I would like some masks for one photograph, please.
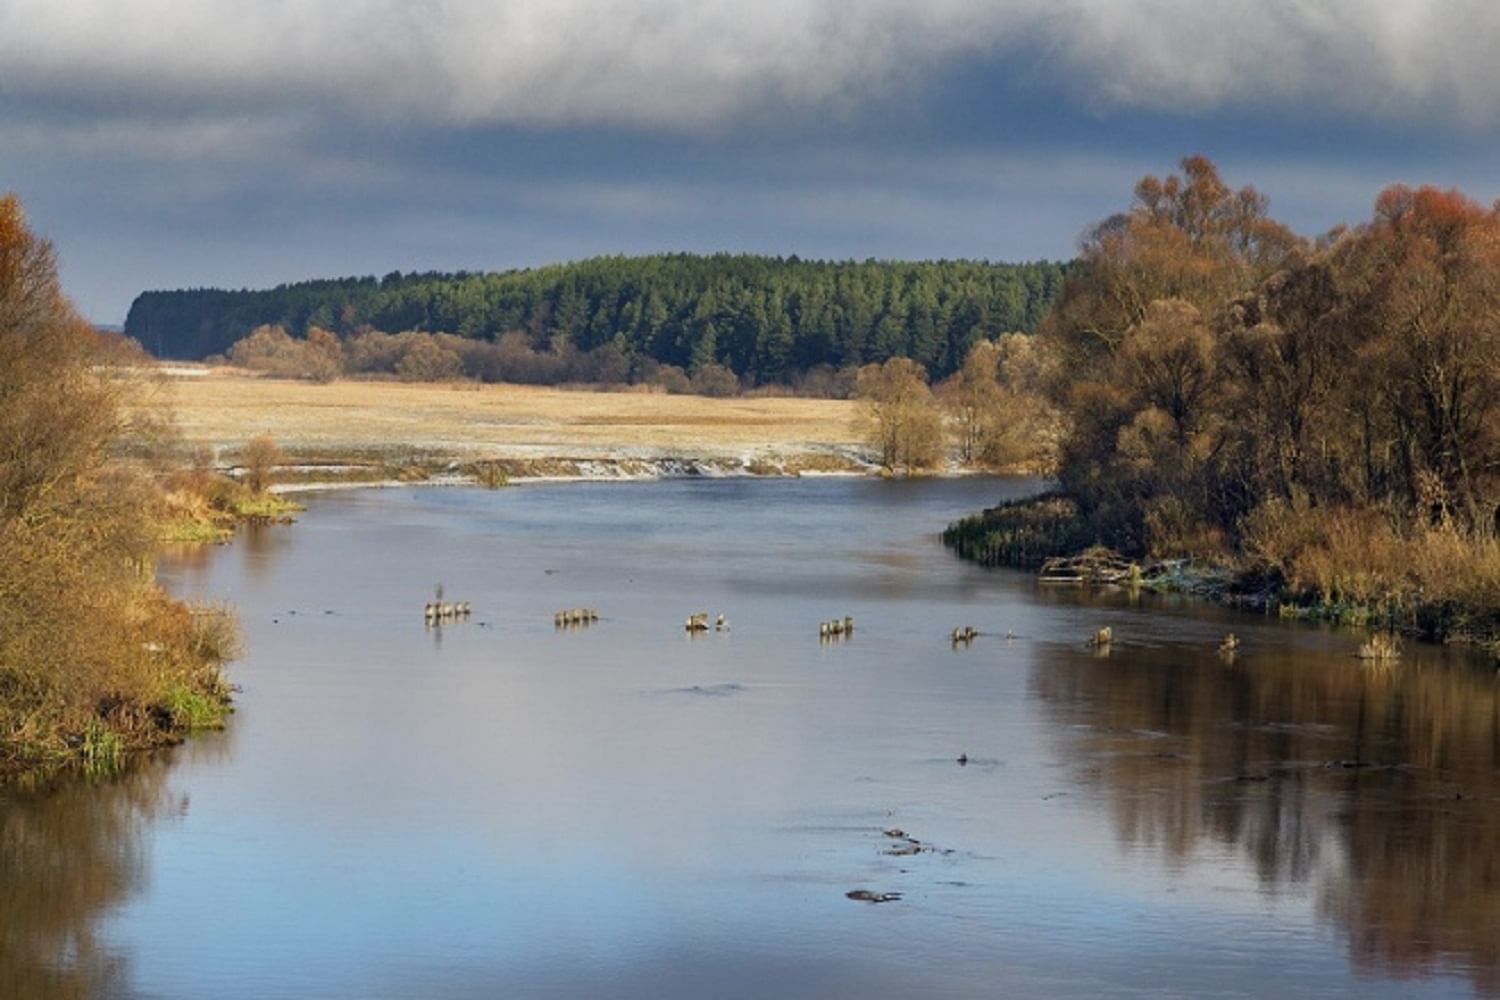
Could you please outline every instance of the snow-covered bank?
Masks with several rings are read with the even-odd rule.
[[[652,481],[664,479],[821,476],[861,476],[878,474],[878,467],[852,449],[789,454],[756,454],[696,456],[634,454],[616,457],[513,456],[475,462],[447,461],[399,466],[350,462],[285,465],[277,473],[283,480],[270,488],[276,493],[302,493],[361,487],[487,485],[539,483]]]

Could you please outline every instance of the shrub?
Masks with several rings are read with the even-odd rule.
[[[396,365],[395,374],[404,381],[421,381],[428,382],[447,381],[459,378],[463,373],[462,361],[455,351],[438,345],[430,339],[416,341]]]
[[[264,434],[251,439],[247,444],[244,459],[244,482],[254,494],[263,494],[271,482],[274,471],[284,460],[284,455],[274,439]]]
[[[653,377],[655,384],[660,385],[668,394],[690,394],[693,390],[693,386],[685,371],[678,366],[667,364],[663,364],[658,367]]]
[[[691,376],[691,391],[698,395],[717,398],[725,398],[737,395],[740,387],[738,378],[732,370],[725,366],[717,363],[706,363],[696,367]]]
[[[229,353],[229,360],[237,366],[260,371],[279,377],[328,382],[336,378],[342,371],[342,351],[336,338],[326,331],[314,328],[306,341],[293,338],[280,326],[262,325],[232,346]]]

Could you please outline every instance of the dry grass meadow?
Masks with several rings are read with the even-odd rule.
[[[207,369],[166,365],[166,395],[187,443],[237,451],[258,434],[273,437],[290,456],[324,461],[413,453],[465,461],[498,458],[750,458],[754,456],[847,453],[861,447],[854,402],[790,398],[721,399],[631,391],[603,392],[511,385],[405,383],[389,381],[338,381],[324,385],[259,377],[234,369]]]

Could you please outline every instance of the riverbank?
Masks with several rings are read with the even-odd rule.
[[[859,431],[857,404],[852,401],[774,397],[720,399],[641,392],[600,391],[470,383],[410,383],[387,381],[341,381],[325,385],[259,377],[236,369],[175,365],[160,370],[185,445],[209,450],[219,468],[237,468],[249,439],[261,435],[274,439],[286,457],[277,474],[278,490],[315,489],[345,483],[479,482],[491,485],[520,480],[643,479],[688,476],[847,474],[875,472]]]
[[[762,452],[743,455],[658,455],[646,454],[604,457],[516,456],[466,461],[434,455],[396,456],[355,452],[322,462],[301,459],[278,468],[271,493],[278,497],[338,489],[368,487],[479,485],[493,487],[528,483],[653,481],[665,479],[845,475],[873,475],[879,471],[856,456],[840,453],[791,453]]]
[[[1339,527],[1316,523],[1321,515],[1306,515],[1303,533],[1313,539],[1306,551],[1290,552],[1280,560],[1233,551],[1155,562],[1140,556],[1124,579],[1080,579],[1082,585],[1128,586],[1151,591],[1189,594],[1227,606],[1264,614],[1397,632],[1429,641],[1471,643],[1500,654],[1500,583],[1494,540],[1482,543],[1486,551],[1474,551],[1474,542],[1437,529],[1408,540],[1381,536],[1339,546]],[[1040,571],[1052,559],[1076,556],[1102,541],[1071,499],[1056,492],[1002,504],[948,525],[942,541],[960,557],[984,566]]]

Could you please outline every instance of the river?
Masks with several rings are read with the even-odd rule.
[[[255,998],[509,997],[1500,996],[1500,682],[1491,663],[1464,651],[1412,646],[1397,666],[1372,669],[1353,658],[1358,633],[1248,616],[1185,601],[1043,589],[1027,574],[979,569],[954,559],[936,540],[949,519],[1036,487],[1024,479],[894,481],[810,478],[356,491],[315,496],[297,525],[247,530],[230,546],[164,559],[159,573],[175,593],[234,604],[245,626],[249,653],[230,670],[241,690],[231,724],[107,781],[40,793],[0,792],[0,995]],[[436,586],[474,606],[470,619],[428,629],[420,612]],[[683,620],[692,612],[725,613],[730,629],[691,637]],[[555,610],[597,607],[597,624],[558,630]],[[819,620],[853,615],[853,635],[821,642]],[[1084,644],[1103,625],[1117,638],[1106,655]],[[884,904],[847,899],[858,889],[901,896]],[[963,624],[985,633],[956,647],[947,634]],[[1243,639],[1232,658],[1216,649],[1229,630]]]

